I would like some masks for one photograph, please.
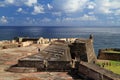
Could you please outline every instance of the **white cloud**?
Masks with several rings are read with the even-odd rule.
[[[6,17],[4,16],[2,16],[0,20],[0,23],[4,24],[8,23],[8,21]]]
[[[113,17],[109,16],[111,17],[109,17],[106,19],[112,20],[115,18]]]
[[[44,18],[40,21],[45,22],[50,22],[52,20],[48,18]]]
[[[11,4],[15,3],[15,0],[5,0],[6,5],[7,4]]]
[[[0,6],[13,5],[18,6],[19,6],[19,7],[24,5],[29,7],[33,7],[34,11],[31,13],[35,15],[40,13],[44,13],[44,9],[42,5],[39,3],[38,4],[38,0],[6,0],[1,2],[0,1]],[[28,13],[25,11],[23,11],[22,7],[21,9],[20,7],[17,11],[17,12]],[[49,8],[53,8],[52,7],[49,3],[48,6]],[[3,5],[3,4],[4,4],[5,5]]]
[[[94,9],[94,6],[92,5],[88,5],[88,9]]]
[[[0,6],[1,6],[5,5],[3,6],[8,5],[13,5],[18,6],[25,5],[30,7],[35,5],[38,4],[37,0],[5,0],[0,2]]]
[[[63,14],[60,12],[52,12],[52,15],[57,16],[61,16]]]
[[[92,21],[96,21],[98,19],[94,16],[90,16],[85,14],[82,18],[81,16],[81,20],[85,21],[88,20]]]
[[[17,12],[22,12],[24,10],[22,8],[18,8]]]
[[[1,3],[0,2],[0,7],[5,7],[5,5]]]
[[[61,22],[61,19],[60,18],[56,18],[56,22]]]
[[[96,8],[96,12],[99,13],[107,14],[112,13],[114,14],[117,10],[118,9],[120,9],[120,0],[95,0],[97,7]]]
[[[28,14],[28,12],[24,10],[22,9],[24,8],[19,8],[15,11],[19,12],[17,13]]]
[[[30,19],[30,17],[28,17],[25,19],[29,21]]]
[[[100,9],[99,9],[101,13],[105,13],[108,14],[113,12],[108,8],[101,7]]]
[[[120,9],[119,9],[115,11],[115,15],[120,15]]]
[[[38,3],[37,0],[25,0],[27,1],[23,0],[26,1],[24,3],[28,6],[33,6],[33,5]]]
[[[75,18],[72,18],[68,17],[63,19],[63,21],[97,21],[98,19],[94,16],[90,16],[86,14],[83,15],[83,16]]]
[[[64,4],[64,10],[67,12],[76,12],[78,10],[82,10],[83,9],[85,4],[87,0],[69,0],[66,4],[65,6]]]
[[[87,4],[87,8],[90,9],[94,9],[96,5],[94,2],[88,2]]]
[[[86,4],[86,2],[89,0],[54,0],[53,3],[54,6],[52,7],[56,6],[54,7],[58,9],[56,10],[61,10],[67,13],[71,13],[83,10]]]
[[[48,9],[50,9],[50,10],[54,7],[48,3],[48,5],[47,3]]]
[[[89,15],[94,15],[94,12],[88,12]]]
[[[42,5],[35,5],[34,7],[34,11],[31,13],[34,15],[42,13],[44,13],[44,9]]]
[[[3,1],[0,2],[0,7],[5,7],[5,5]]]

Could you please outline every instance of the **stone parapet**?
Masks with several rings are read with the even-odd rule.
[[[118,75],[112,72],[98,66],[98,65],[86,63],[87,62],[80,62],[78,71],[80,75],[81,74],[82,74],[89,78],[92,78],[94,80],[120,80],[120,75]]]
[[[120,61],[120,49],[118,48],[107,48],[105,49],[100,49],[98,55],[97,59],[98,57],[98,59],[107,60],[115,60]]]

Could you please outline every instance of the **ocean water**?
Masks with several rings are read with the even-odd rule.
[[[96,54],[98,54],[98,50],[102,48],[120,48],[120,28],[76,28],[66,27],[68,28],[64,27],[28,27],[30,26],[23,27],[25,26],[21,27],[13,27],[7,26],[9,27],[5,26],[7,27],[3,26],[0,26],[0,40],[10,40],[14,38],[15,37],[37,37],[52,38],[70,38],[68,37],[77,38],[89,38],[89,35],[92,34],[94,35],[94,46]]]

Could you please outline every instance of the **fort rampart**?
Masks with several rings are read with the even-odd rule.
[[[119,80],[120,79],[120,75],[115,74],[112,72],[100,67],[97,65],[84,62],[80,62],[78,72],[78,74],[82,75],[80,74],[82,74],[89,78],[93,79],[94,80]]]
[[[47,71],[45,70],[54,71],[64,71],[62,72],[70,70],[70,62],[68,61],[48,61],[47,67],[45,67],[45,65],[43,61],[19,61],[18,67],[23,67],[21,66],[28,67],[33,67],[37,69],[37,71]]]
[[[69,60],[68,62],[61,61],[57,62],[59,61],[50,61],[48,62],[49,64],[47,68],[44,67],[44,65],[43,61],[34,61],[36,62],[32,61],[24,61],[26,62],[22,61],[19,61],[19,64],[15,67],[14,67],[8,71],[21,72],[29,72],[44,71],[60,71],[64,72],[65,71],[70,71],[71,69]],[[75,67],[77,70],[77,75],[81,75],[79,76],[83,75],[85,79],[96,80],[118,80],[120,79],[120,75],[114,73],[98,66],[98,65],[85,62],[81,61],[82,62],[76,62],[76,66]],[[24,66],[25,67],[20,67],[20,66]],[[74,73],[73,71],[72,73]]]
[[[19,38],[18,40],[18,44],[19,42],[21,43],[25,41],[33,41],[33,43],[36,42],[38,44],[44,44],[53,43],[55,44],[51,44],[45,49],[41,52],[35,55],[32,55],[28,57],[18,60],[18,64],[11,69],[10,70],[18,69],[20,68],[20,70],[17,71],[23,72],[25,71],[23,70],[31,71],[29,72],[40,71],[47,71],[45,70],[54,71],[69,71],[75,69],[77,69],[77,74],[84,75],[84,77],[88,78],[88,80],[89,80],[89,77],[92,80],[118,80],[120,79],[120,75],[118,75],[99,66],[93,63],[97,62],[96,61],[96,57],[94,52],[93,43],[93,39],[91,36],[89,39],[85,39],[67,38],[59,38],[61,39],[55,38],[50,39],[46,38],[40,38],[36,39],[26,38]],[[102,49],[101,51],[100,49],[99,55],[98,55],[100,59],[117,59],[118,61],[119,57],[117,55],[120,55],[119,53],[115,54],[111,53],[107,53],[107,56],[105,53],[106,49]],[[76,61],[71,63],[74,64],[74,67],[70,66],[72,65],[70,64],[72,59],[73,59],[75,60]],[[73,55],[69,57],[68,56],[70,53],[75,55],[73,56]],[[51,60],[50,58],[56,58],[55,60]],[[119,49],[113,49],[116,50],[120,51]],[[44,58],[43,59],[41,55],[43,55]],[[74,58],[70,59],[72,58],[71,57],[76,57]],[[70,48],[70,50],[69,51],[69,46]],[[58,42],[55,41],[59,40],[58,41]],[[65,44],[66,42],[66,46]],[[68,45],[72,45],[70,46]],[[45,53],[42,53],[43,52]],[[114,55],[116,56],[113,56]],[[60,58],[62,59],[59,59]],[[16,70],[15,71],[17,72]]]
[[[120,54],[120,49],[116,48],[111,48],[107,49],[101,49],[99,50],[98,59],[109,60],[115,60],[120,61],[120,56],[119,58]]]
[[[33,41],[33,43],[41,44],[45,44],[50,43],[56,40],[63,40],[67,42],[71,42],[70,43],[74,42],[76,38],[45,38],[41,37],[39,38],[35,38],[23,37],[19,37],[15,39],[17,42],[22,42],[29,41]]]
[[[15,43],[13,42],[15,41],[2,40],[4,41],[0,41],[0,49],[4,49],[11,48],[15,48],[19,46],[19,44]]]

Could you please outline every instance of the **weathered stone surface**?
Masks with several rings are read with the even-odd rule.
[[[35,44],[33,45],[32,45],[28,47],[13,48],[0,50],[0,80],[14,80],[25,79],[25,78],[29,79],[31,78],[36,80],[37,78],[41,80],[54,80],[58,79],[58,78],[62,80],[66,80],[68,79],[75,80],[66,72],[51,72],[45,71],[47,72],[43,71],[45,72],[39,72],[27,73],[23,73],[9,72],[5,70],[8,69],[10,65],[13,65],[17,63],[18,59],[23,58],[21,57],[29,56],[26,54],[31,53],[31,55],[32,55],[38,52],[37,50],[38,46],[42,51],[47,45],[48,44],[41,44],[37,45],[39,44]],[[7,63],[6,65],[6,62],[10,62],[9,64]]]
[[[109,71],[94,64],[92,64],[84,62],[80,62],[78,71],[79,71],[80,74],[84,74],[85,76],[93,79],[94,80],[120,80],[120,75],[115,74],[110,71]]]
[[[50,70],[51,71],[66,71],[71,69],[69,68],[75,67],[73,68],[78,68],[78,65],[76,64],[80,61],[85,61],[90,63],[94,63],[96,61],[96,57],[94,52],[93,43],[93,39],[91,36],[90,39],[76,39],[76,41],[74,37],[74,39],[70,38],[68,39],[69,41],[73,40],[75,41],[71,43],[69,42],[64,39],[60,40],[62,39],[54,40],[56,41],[52,42],[51,43],[48,47],[41,51],[37,54],[29,56],[28,56],[24,58],[19,59],[18,62],[17,67],[33,67],[37,68],[38,71]],[[41,44],[44,41],[44,38],[39,38]],[[22,40],[34,40],[32,39],[26,38],[22,38]],[[42,39],[42,42],[41,41]],[[77,60],[77,63],[76,62]]]
[[[114,53],[108,51],[116,51],[120,52],[120,49],[114,48],[110,48],[108,49],[101,49],[100,48],[99,53],[97,58],[99,59],[106,60],[115,60],[120,61],[120,53],[116,53],[112,52]],[[106,53],[106,51],[107,51],[107,52]]]
[[[88,80],[89,80],[89,78],[96,80],[119,80],[120,78],[119,76],[98,66],[94,64],[88,64],[90,63],[94,63],[96,61],[96,57],[94,52],[93,43],[93,36],[90,36],[90,39],[76,39],[75,42],[71,42],[74,44],[72,44],[63,40],[57,40],[51,44],[46,48],[42,51],[40,53],[23,58],[19,59],[17,66],[18,67],[24,67],[31,68],[33,67],[37,69],[37,71],[44,71],[48,72],[48,74],[46,75],[39,75],[46,80],[64,80],[65,78],[65,76],[57,77],[59,76],[53,76],[53,74],[49,74],[49,72],[47,71],[64,71],[71,70],[71,72],[75,71],[76,72],[73,74],[80,74],[78,75],[84,74],[85,77],[88,77]],[[73,68],[71,68],[70,64],[71,62],[73,66],[76,66]],[[79,60],[80,62],[84,61],[86,62],[80,63],[79,64]],[[70,49],[68,45],[68,43],[70,45]],[[71,51],[71,56],[70,54]],[[72,55],[72,59],[71,57]],[[76,71],[74,70],[78,70]]]
[[[70,70],[70,63],[71,59],[70,50],[67,44],[63,41],[55,41],[42,51],[40,53],[33,55],[23,58],[22,58],[18,61],[18,65],[16,66],[21,67],[33,67],[37,68],[38,71],[43,71],[47,70],[54,71],[63,71]]]
[[[19,79],[20,80],[42,80],[44,79],[40,79],[35,77],[27,77]]]
[[[70,49],[72,57],[77,59],[79,61],[83,61],[91,63],[95,63],[96,61],[96,56],[94,50],[93,44],[93,40],[91,39],[85,40],[87,39],[76,39],[74,43],[71,45],[70,44],[71,50]]]
[[[22,73],[28,73],[37,72],[37,68],[24,67],[12,67],[9,69],[7,70],[11,72]]]

